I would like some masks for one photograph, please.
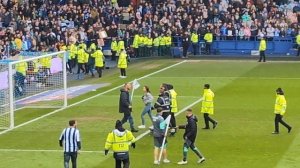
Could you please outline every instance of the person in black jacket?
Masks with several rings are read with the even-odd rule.
[[[124,113],[124,116],[122,120],[121,119],[122,124],[123,124],[128,121],[129,121],[131,129],[131,132],[137,132],[139,131],[134,128],[134,122],[131,114],[132,110],[132,108],[130,98],[129,91],[130,91],[132,86],[131,83],[125,83],[123,88],[121,89],[120,90],[121,94],[120,92],[119,107],[119,111],[120,113]]]
[[[198,120],[196,116],[192,114],[192,109],[187,109],[186,113],[187,123],[186,125],[181,125],[177,128],[181,129],[185,129],[185,132],[183,136],[184,140],[183,151],[183,160],[177,163],[180,165],[188,164],[187,163],[187,153],[189,148],[191,148],[194,153],[199,157],[198,163],[201,163],[205,161],[205,159],[198,149],[194,144],[197,134],[197,122]]]
[[[185,32],[182,38],[182,42],[183,52],[183,58],[187,58],[187,54],[190,43],[190,38],[189,40],[188,32]]]

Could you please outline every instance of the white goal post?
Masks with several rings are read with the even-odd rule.
[[[61,51],[60,52],[48,53],[41,52],[21,54],[13,59],[0,61],[0,129],[13,129],[15,125],[15,111],[27,108],[63,108],[67,106],[67,73],[66,68],[67,64],[67,51]],[[26,112],[26,110],[22,111],[19,112]]]

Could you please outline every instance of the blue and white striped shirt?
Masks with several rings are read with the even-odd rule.
[[[66,128],[63,130],[59,140],[61,145],[63,141],[64,151],[65,152],[76,152],[81,149],[80,138],[79,130],[75,128],[69,127],[71,128]]]

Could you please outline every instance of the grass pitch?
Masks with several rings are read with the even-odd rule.
[[[212,89],[215,93],[215,113],[212,117],[220,123],[215,130],[201,130],[204,124],[202,115],[200,113],[200,102],[192,107],[199,120],[198,125],[198,135],[196,145],[207,159],[203,164],[198,165],[196,156],[190,150],[188,156],[188,164],[183,167],[230,168],[287,168],[298,167],[300,159],[300,136],[299,132],[300,124],[299,104],[300,82],[300,67],[298,62],[275,62],[259,63],[252,61],[206,61],[197,60],[185,62],[139,80],[142,85],[148,85],[153,93],[157,98],[159,86],[162,82],[172,83],[178,94],[179,109],[183,109],[201,98],[204,83],[210,83]],[[139,61],[129,66],[128,79],[118,79],[118,70],[105,71],[103,79],[86,79],[84,83],[112,83],[111,85],[70,100],[70,103],[75,103],[110,89],[113,90],[106,93],[29,124],[23,126],[0,136],[0,167],[11,168],[50,168],[63,167],[63,154],[58,144],[59,135],[69,119],[76,119],[81,133],[83,150],[78,157],[78,167],[91,168],[109,168],[114,167],[114,160],[111,154],[104,156],[103,149],[107,134],[114,128],[115,119],[122,119],[122,114],[118,113],[119,89],[111,89],[124,83],[151,73],[179,62],[178,60],[148,60],[146,61]],[[176,164],[182,159],[182,139],[183,129],[174,137],[168,138],[168,152],[170,164],[153,165],[153,139],[149,134],[138,140],[136,149],[130,149],[131,168],[148,168],[161,167],[165,168],[182,167]],[[292,132],[288,134],[286,128],[280,127],[280,135],[274,135],[270,134],[274,129],[274,115],[275,91],[276,87],[282,87],[285,91],[287,102],[287,112],[284,118],[293,128]],[[52,111],[53,110],[37,110],[27,109],[16,113],[16,123],[20,124]],[[143,107],[141,99],[142,89],[135,90],[133,102],[133,113],[136,127],[141,124],[140,115]],[[177,124],[185,124],[186,120],[183,113],[177,116]],[[79,85],[83,81],[76,81],[70,85]],[[135,136],[142,134],[145,130],[140,130]],[[146,125],[151,124],[146,115]],[[125,124],[125,128],[129,128],[129,124]]]

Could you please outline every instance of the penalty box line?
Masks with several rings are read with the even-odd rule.
[[[64,108],[58,109],[46,114],[31,120],[16,126],[14,128],[5,130],[0,132],[0,135],[4,134],[13,130],[24,126],[30,124],[34,122],[52,115],[69,108],[85,102],[95,98],[97,97],[113,91],[118,89],[124,85],[120,85],[100,93],[88,98],[82,100],[72,104]],[[180,62],[179,62],[170,66],[164,68],[151,73],[146,75],[139,78],[136,79],[139,80],[140,80],[156,74],[169,69],[176,66],[184,63],[188,61],[185,60]]]
[[[0,149],[0,152],[52,152],[54,153],[59,152],[63,152],[63,150],[49,150],[35,149],[37,150],[33,149]],[[202,97],[201,98],[197,100],[189,105],[185,107],[175,114],[176,117],[187,110],[188,109],[194,106],[198,103],[199,103],[203,100]],[[151,130],[149,130],[145,131],[145,132],[141,134],[136,137],[136,141],[138,141],[151,132],[149,131]],[[82,150],[84,151],[80,151],[80,153],[99,153],[104,154],[104,151],[86,151]],[[110,153],[112,153],[111,151]]]

